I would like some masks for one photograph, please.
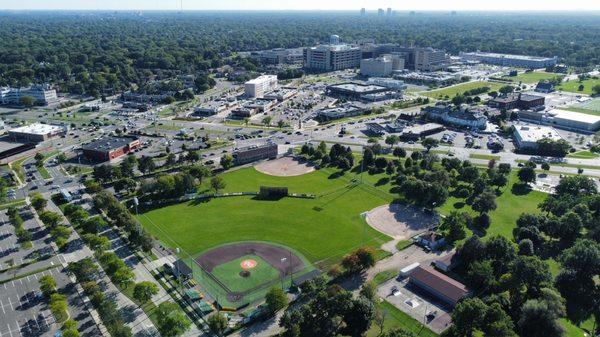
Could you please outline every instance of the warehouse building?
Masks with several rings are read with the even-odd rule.
[[[560,128],[590,132],[600,129],[600,116],[593,115],[558,109],[554,109],[547,112],[545,120],[546,123],[554,125]]]
[[[109,137],[104,137],[90,143],[83,145],[82,148],[84,157],[89,160],[95,162],[101,162],[110,161],[132,152],[140,147],[140,140],[136,137],[119,137],[107,136]]]
[[[37,143],[42,142],[55,137],[65,135],[68,131],[68,126],[64,125],[55,125],[47,124],[36,123],[28,125],[11,129],[8,131],[9,137],[12,141],[30,143]]]
[[[541,57],[521,55],[504,54],[484,52],[460,52],[459,56],[466,61],[473,61],[496,65],[514,67],[519,67],[533,69],[544,68],[557,65],[558,57]]]
[[[538,145],[537,141],[544,139],[550,139],[556,141],[563,139],[560,135],[554,128],[545,126],[517,125],[512,126],[514,129],[513,136],[515,140],[515,145],[518,149],[527,150],[533,150],[537,149]]]
[[[356,100],[362,100],[364,95],[382,93],[390,90],[386,87],[375,85],[368,85],[356,83],[341,83],[336,85],[327,86],[326,90],[326,94],[333,96],[349,99]]]
[[[233,151],[234,165],[241,165],[261,160],[269,159],[273,159],[277,158],[278,152],[278,146],[274,143],[269,142],[261,145],[254,145],[237,149]]]
[[[410,272],[409,284],[413,285],[436,297],[451,306],[455,306],[462,298],[468,295],[468,291],[465,285],[429,267],[418,266]]]

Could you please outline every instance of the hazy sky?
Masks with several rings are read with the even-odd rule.
[[[590,0],[569,1],[561,0],[502,0],[496,1],[472,0],[336,0],[183,0],[183,10],[263,10],[267,9],[276,10],[357,10],[362,7],[373,10],[390,7],[399,10],[446,10],[450,9],[457,10],[600,10],[600,0]],[[178,10],[180,6],[180,0],[0,0],[0,9],[85,9],[92,10],[97,9],[134,10]]]

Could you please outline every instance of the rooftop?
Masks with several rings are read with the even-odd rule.
[[[530,126],[526,125],[516,126],[515,124],[515,131],[518,135],[521,140],[525,142],[536,142],[539,140],[546,138],[551,139],[557,141],[563,139],[560,135],[554,128],[545,126]]]
[[[459,282],[429,267],[417,266],[412,272],[410,276],[411,280],[416,280],[430,288],[447,297],[455,302],[457,302],[468,293],[466,286]]]
[[[524,55],[506,54],[497,53],[485,52],[467,52],[463,54],[469,55],[473,55],[485,57],[506,58],[510,59],[527,60],[547,60],[552,59],[554,58],[546,57],[541,57]]]
[[[63,131],[63,126],[37,123],[32,124],[28,125],[11,129],[10,132],[25,133],[29,134],[44,135],[55,132]]]
[[[374,91],[378,91],[387,90],[387,88],[382,86],[376,85],[367,85],[355,83],[343,83],[341,84],[331,85],[330,88],[355,92],[358,93],[368,93]]]
[[[277,80],[277,75],[262,75],[254,79],[247,81],[246,84],[258,84],[262,83],[266,81]]]
[[[109,151],[115,149],[121,148],[128,145],[133,141],[137,140],[137,138],[129,137],[119,137],[107,136],[109,137],[104,137],[97,140],[84,145],[82,147],[83,150],[94,151]]]
[[[595,123],[600,122],[600,116],[593,115],[564,110],[558,109],[549,110],[547,114],[555,118],[565,119],[574,121],[594,124]]]

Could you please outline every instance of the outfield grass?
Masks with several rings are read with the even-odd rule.
[[[585,150],[581,150],[583,151],[579,151],[572,153],[571,153],[566,156],[570,158],[585,159],[594,159],[599,157],[599,155],[595,153]]]
[[[384,331],[388,331],[395,328],[402,328],[411,332],[420,337],[437,337],[438,335],[410,316],[397,308],[387,301],[384,300],[376,305],[381,311],[385,313]],[[374,324],[371,327],[367,332],[366,337],[374,337],[379,336],[379,327]]]
[[[557,90],[590,95],[592,94],[592,88],[596,85],[600,84],[600,79],[588,79],[581,82],[578,80],[572,80],[567,82],[563,82],[555,89]],[[579,91],[579,86],[581,85],[585,86],[582,91]]]
[[[429,97],[438,99],[446,96],[453,97],[457,94],[461,94],[468,90],[484,87],[490,87],[492,91],[496,91],[504,85],[498,83],[492,82],[468,82],[440,89],[430,91],[420,92],[419,94]]]
[[[557,77],[562,77],[565,75],[555,73],[541,72],[524,72],[520,73],[516,76],[510,77],[512,76],[505,76],[502,78],[514,82],[532,83],[536,83],[542,80],[548,80]]]
[[[212,270],[212,274],[218,278],[222,282],[231,290],[235,292],[244,292],[271,280],[279,278],[279,272],[260,257],[255,255],[247,255],[217,266]],[[244,270],[241,267],[241,262],[248,259],[256,260],[257,264],[255,268],[249,270],[251,276],[243,277],[239,273]]]
[[[272,186],[287,186],[292,193],[309,193],[319,195],[314,199],[284,198],[276,201],[259,200],[251,196],[219,198],[204,202],[187,202],[150,211],[138,216],[141,224],[170,247],[179,247],[189,254],[195,256],[208,249],[226,243],[244,241],[263,241],[272,242],[293,248],[313,263],[325,260],[323,264],[335,263],[346,253],[363,245],[369,245],[376,248],[391,239],[368,226],[360,214],[365,211],[392,201],[392,195],[364,186],[350,186],[348,177],[337,175],[328,170],[321,170],[297,177],[276,177],[265,175],[252,168],[246,168],[222,174],[227,186],[223,192],[258,191],[261,185]]]

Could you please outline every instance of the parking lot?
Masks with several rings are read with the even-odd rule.
[[[418,321],[423,323],[433,331],[439,333],[446,329],[451,323],[451,319],[450,315],[451,309],[447,305],[428,294],[408,283],[408,278],[403,278],[399,277],[390,280],[380,285],[377,292],[379,296]]]
[[[39,279],[46,275],[51,275],[56,281],[59,289],[65,286],[69,279],[55,268],[49,270],[22,278],[14,281],[7,282],[0,286],[0,304],[1,308],[0,327],[0,337],[35,336],[53,336],[58,327],[53,327],[54,319],[39,288]]]

